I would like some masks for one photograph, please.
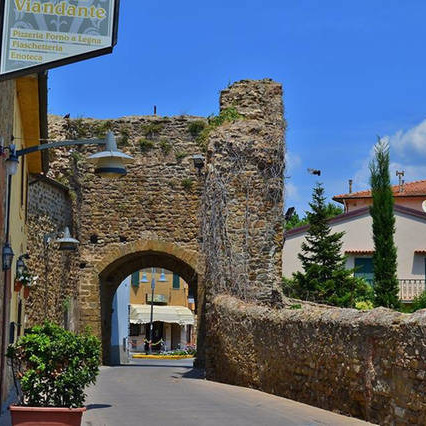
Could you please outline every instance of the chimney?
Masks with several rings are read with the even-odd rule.
[[[399,179],[399,192],[403,192],[404,188],[404,184],[405,182],[402,178],[404,177],[405,173],[404,171],[396,171],[396,175]]]
[[[349,194],[350,194],[352,193],[352,189],[353,181],[352,179],[349,179]]]

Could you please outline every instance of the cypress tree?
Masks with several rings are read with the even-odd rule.
[[[373,203],[369,210],[372,217],[372,226],[375,251],[373,259],[375,301],[375,306],[382,306],[390,308],[398,308],[400,304],[398,295],[399,291],[399,287],[396,273],[397,269],[397,253],[394,241],[395,225],[394,208],[394,200],[390,182],[389,165],[390,158],[388,144],[379,138],[375,148],[375,158],[370,164],[370,180]]]
[[[293,280],[288,284],[291,296],[306,300],[346,307],[353,307],[357,301],[368,300],[371,296],[371,291],[369,287],[364,281],[353,276],[353,270],[345,269],[346,258],[341,253],[343,232],[331,233],[331,229],[327,222],[329,210],[329,206],[325,203],[324,189],[321,183],[317,183],[313,191],[313,198],[309,205],[312,211],[306,214],[310,225],[306,238],[301,247],[302,251],[298,256],[302,264],[304,273],[298,272],[293,275]]]

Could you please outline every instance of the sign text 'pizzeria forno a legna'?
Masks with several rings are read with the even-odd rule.
[[[46,69],[111,52],[116,40],[119,0],[0,0],[1,22],[0,78],[12,77]]]

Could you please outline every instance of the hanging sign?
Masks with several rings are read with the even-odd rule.
[[[0,7],[0,79],[15,77],[40,71],[112,52],[113,47],[116,43],[119,5],[119,0],[2,0]]]

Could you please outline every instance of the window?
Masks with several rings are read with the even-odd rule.
[[[178,275],[174,273],[173,274],[173,289],[179,289],[180,287],[180,279],[179,275]]]
[[[357,277],[363,278],[368,282],[372,284],[372,283],[374,279],[373,260],[371,257],[361,257],[359,258],[355,258],[354,261],[355,270],[354,275]]]

